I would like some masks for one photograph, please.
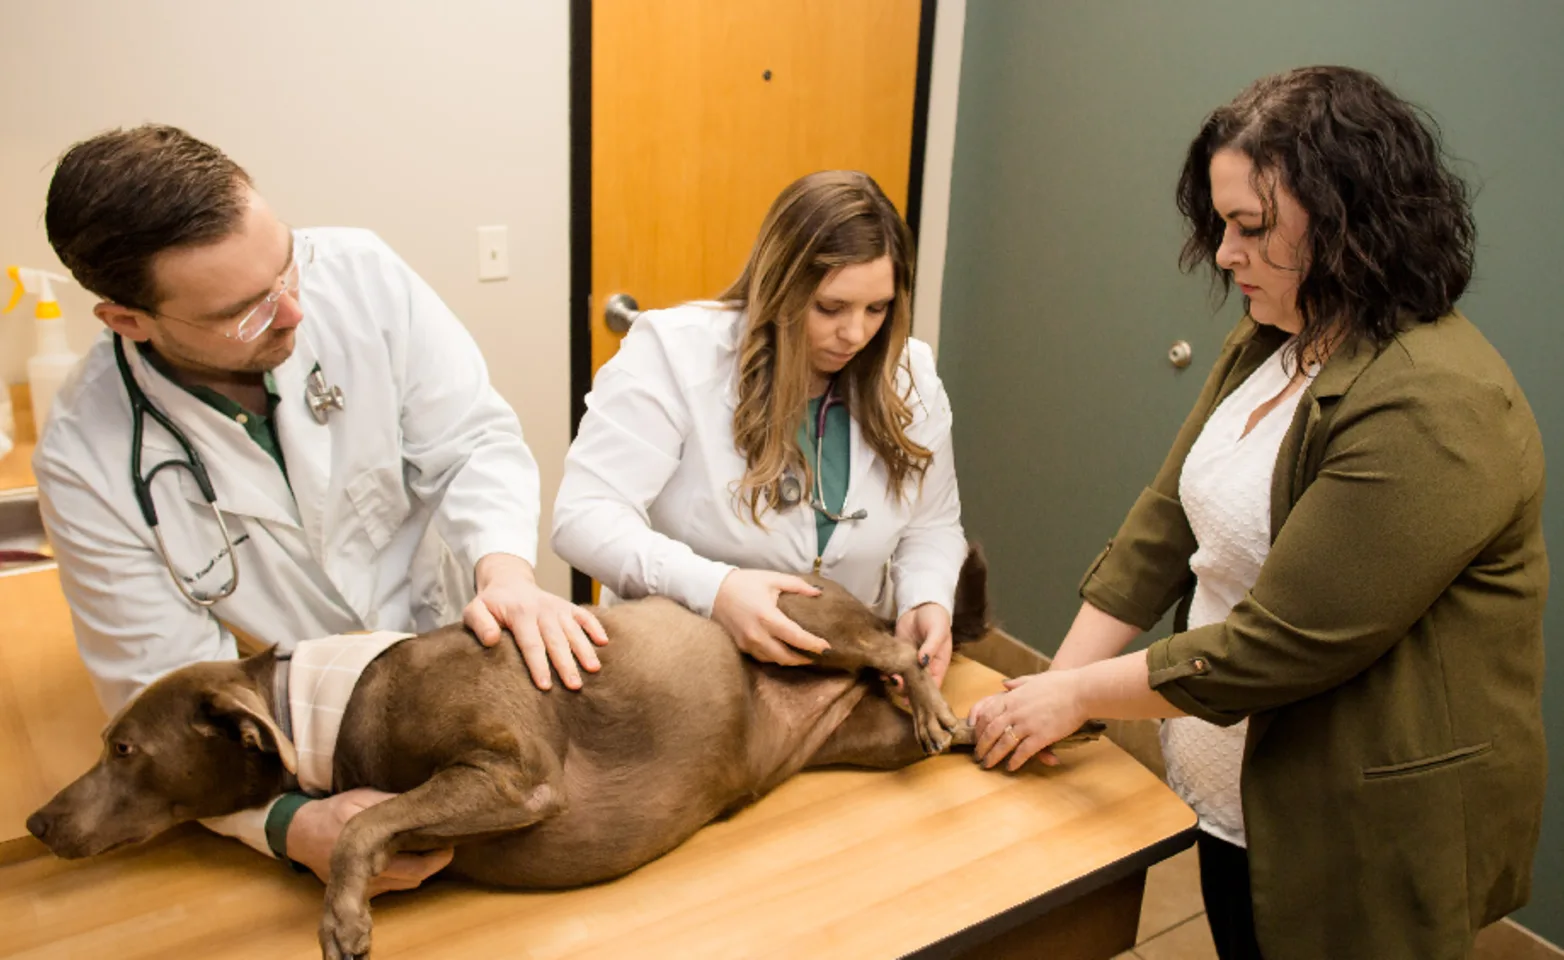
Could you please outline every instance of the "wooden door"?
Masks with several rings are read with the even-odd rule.
[[[604,306],[613,294],[629,294],[643,311],[716,296],[740,274],[770,202],[794,179],[819,169],[852,168],[872,175],[893,203],[917,225],[909,204],[921,187],[921,126],[932,45],[933,0],[577,0],[572,12],[572,423],[579,423],[592,376],[617,351],[621,336],[605,323]],[[572,588],[577,602],[595,598],[597,586],[577,571]]]
[[[644,310],[717,295],[739,274],[770,203],[790,181],[811,171],[832,168],[856,168],[873,176],[900,210],[906,211],[912,151],[921,3],[912,0],[591,0],[591,372],[612,356],[621,338],[604,323],[603,306],[612,294],[629,293]]]

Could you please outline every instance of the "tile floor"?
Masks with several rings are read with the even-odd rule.
[[[1117,960],[1215,960],[1216,954],[1204,915],[1199,883],[1199,866],[1196,852],[1193,847],[1149,869],[1136,945],[1133,951],[1122,954]]]

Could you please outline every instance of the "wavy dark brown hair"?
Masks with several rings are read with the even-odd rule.
[[[912,415],[909,399],[913,381],[905,349],[911,326],[911,296],[915,256],[909,228],[873,178],[855,171],[823,171],[804,176],[787,187],[769,209],[745,268],[718,300],[745,313],[739,360],[739,398],[732,423],[736,448],[745,456],[746,469],[734,492],[757,524],[766,510],[780,506],[780,482],[789,470],[804,478],[806,487],[814,481],[795,439],[807,407],[811,381],[805,328],[811,300],[822,282],[840,267],[891,257],[895,291],[884,323],[867,345],[842,369],[838,380],[867,443],[885,465],[894,497],[901,499],[907,479],[924,475],[932,453],[906,436]],[[898,372],[905,372],[906,393],[898,391]]]
[[[1316,356],[1337,338],[1367,340],[1382,348],[1410,323],[1429,322],[1449,313],[1471,280],[1476,238],[1468,184],[1449,168],[1437,123],[1424,110],[1398,97],[1373,75],[1343,66],[1314,66],[1265,77],[1209,115],[1190,146],[1177,189],[1177,202],[1190,230],[1179,261],[1186,271],[1209,264],[1227,293],[1233,280],[1215,261],[1227,225],[1211,203],[1210,162],[1216,151],[1235,148],[1254,163],[1253,186],[1262,200],[1267,231],[1276,223],[1275,185],[1279,183],[1296,199],[1309,218],[1302,244],[1304,263],[1296,304],[1303,323],[1296,345],[1303,356]]]

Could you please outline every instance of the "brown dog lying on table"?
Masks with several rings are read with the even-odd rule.
[[[704,825],[759,798],[804,767],[840,764],[893,769],[973,740],[970,725],[955,716],[909,644],[839,585],[814,576],[820,596],[782,595],[782,612],[832,645],[810,668],[779,668],[742,655],[721,627],[664,598],[647,598],[596,611],[612,642],[601,650],[602,670],[578,692],[541,692],[534,686],[513,642],[485,648],[457,625],[394,644],[371,660],[352,689],[336,740],[331,778],[335,791],[367,786],[399,794],[356,815],[335,844],[320,936],[325,958],[366,957],[372,928],[366,888],[394,852],[457,847],[450,871],[477,881],[514,887],[563,888],[623,876],[675,847]],[[245,660],[189,665],[151,684],[108,725],[102,759],[28,820],[28,828],[62,858],[85,857],[149,839],[179,823],[250,809],[298,786],[298,755],[286,734],[289,695],[282,693],[288,663],[270,651]],[[980,638],[989,627],[985,564],[975,547],[962,567],[952,631],[957,645]],[[903,677],[910,714],[887,699],[881,675]]]

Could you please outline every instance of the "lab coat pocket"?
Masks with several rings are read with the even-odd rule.
[[[358,515],[365,533],[376,550],[384,548],[406,520],[410,512],[411,505],[400,475],[394,471],[386,469],[374,469],[364,473],[348,484],[346,492]]]

